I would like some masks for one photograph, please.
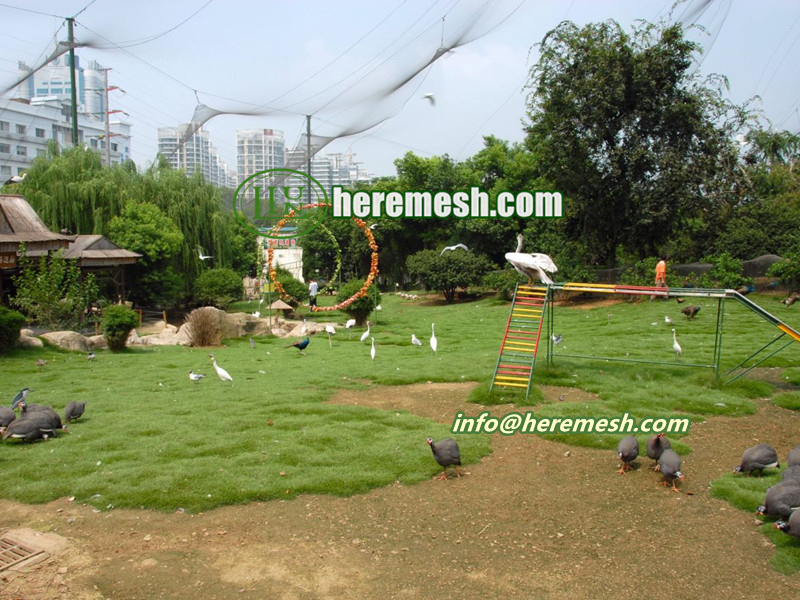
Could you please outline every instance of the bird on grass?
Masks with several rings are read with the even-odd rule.
[[[563,336],[559,334],[559,335],[552,334],[551,337],[552,341],[554,345],[558,345],[562,342],[563,338]]]
[[[360,342],[365,342],[370,336],[370,323],[371,322],[367,321],[367,328],[365,332],[363,332],[360,338]]]
[[[434,328],[434,323],[432,323],[432,334],[430,340],[430,346],[433,352],[436,353],[438,348],[438,341],[435,335]]]
[[[67,426],[63,425],[61,417],[52,407],[33,404],[28,405],[24,400],[20,405],[22,412],[21,419],[29,418],[34,418],[38,421],[41,431],[49,437],[56,437],[59,430],[68,431]]]
[[[800,538],[800,510],[794,510],[788,520],[789,521],[779,520],[774,523],[774,527],[796,538]]]
[[[36,364],[36,366],[41,368],[45,366],[47,363],[47,361],[43,359],[38,359],[35,364]]]
[[[198,382],[203,378],[205,377],[205,375],[200,373],[194,373],[192,369],[189,372],[189,378],[191,381]]]
[[[0,406],[0,436],[10,424],[12,422],[16,419],[16,413],[11,409],[5,406]]]
[[[376,352],[374,341],[374,337],[371,337],[371,348],[370,355],[372,360],[376,359],[375,358]]]
[[[41,430],[40,423],[40,419],[36,417],[28,416],[23,418],[19,418],[15,420],[6,427],[2,435],[2,440],[10,439],[20,439],[24,441],[31,442],[41,439],[47,439],[48,435]]]
[[[455,245],[449,246],[447,246],[441,251],[440,256],[444,255],[445,252],[449,251],[453,251],[460,248],[467,252],[469,252],[469,248],[464,244],[460,243]]]
[[[617,456],[622,462],[622,467],[618,470],[618,474],[623,475],[628,470],[632,469],[631,463],[637,458],[639,451],[639,443],[636,437],[631,435],[624,438],[618,443],[617,452]]]
[[[521,252],[523,243],[523,234],[518,234],[517,238],[518,242],[517,247],[515,252],[510,252],[505,254],[506,260],[520,273],[529,279],[529,283],[533,283],[534,277],[538,277],[541,282],[547,285],[554,283],[547,275],[546,272],[555,273],[558,269],[552,260],[548,255],[539,253],[526,254]]]
[[[668,325],[673,323],[672,319],[669,316],[665,315],[664,319],[666,324],[668,324]]]
[[[336,331],[334,326],[329,324],[325,326],[325,330],[328,336],[329,342],[329,348],[332,348],[332,338],[331,336],[335,335]],[[362,338],[363,340],[363,335]]]
[[[433,439],[429,437],[425,440],[431,448],[434,457],[437,463],[443,467],[443,471],[439,478],[445,480],[447,479],[446,471],[448,466],[453,466],[458,477],[462,476],[457,466],[461,466],[460,451],[457,443],[453,438],[448,438],[435,443]]]
[[[249,339],[249,340],[251,348],[255,350],[257,346],[255,340],[252,338]]]
[[[680,492],[676,485],[676,479],[684,480],[684,474],[680,471],[681,464],[681,460],[679,455],[672,449],[665,449],[662,453],[658,460],[661,472],[664,476],[664,480],[662,481],[662,485],[668,486],[671,481],[672,485],[672,490],[676,492]]]
[[[757,472],[760,479],[764,468],[780,468],[778,456],[776,450],[770,445],[761,443],[747,449],[743,453],[740,465],[734,468],[732,472],[739,473],[747,473],[749,477],[753,472]]]
[[[418,339],[416,335],[412,333],[411,338],[412,345],[419,347],[423,346],[422,345],[422,342]]]
[[[783,481],[789,480],[794,481],[800,486],[800,465],[792,465],[782,471],[781,476]]]
[[[349,331],[350,337],[348,338],[352,337],[352,330],[356,323],[356,319],[349,319],[348,321],[347,319],[345,326]]]
[[[305,355],[305,352],[303,352],[310,342],[310,338],[307,336],[302,340],[298,340],[291,345],[284,347],[286,348],[296,347],[299,350],[301,354]]]
[[[93,352],[91,352],[87,355],[87,359],[90,361],[94,361],[96,357],[96,354]]]
[[[308,330],[307,327],[306,319],[303,319],[303,324],[301,330],[301,335],[306,335]]]
[[[677,356],[681,356],[682,352],[682,349],[676,338],[676,331],[673,327],[672,331],[673,335],[673,349],[676,353]]]
[[[212,361],[214,369],[219,377],[222,381],[233,381],[232,376],[223,368],[218,365],[216,360],[213,354],[208,355]]]
[[[64,420],[68,423],[74,421],[78,419],[84,414],[86,404],[85,400],[84,402],[70,401],[65,408],[65,418]]]
[[[691,305],[681,309],[681,312],[686,315],[687,319],[694,319],[696,315],[702,308],[698,306]]]
[[[660,467],[659,460],[662,453],[666,450],[671,449],[671,443],[666,437],[664,433],[660,433],[649,438],[646,444],[647,456],[657,462],[650,468],[655,471],[660,471]]]
[[[205,255],[203,250],[201,246],[197,246],[198,251],[198,255],[200,260],[204,261],[214,257],[211,255]]]
[[[681,304],[685,302],[685,300],[684,298],[676,297],[676,302],[679,304]]]
[[[768,488],[766,493],[764,503],[758,507],[756,514],[760,516],[776,516],[784,518],[789,518],[793,512],[800,512],[800,485],[793,481],[784,481]]]

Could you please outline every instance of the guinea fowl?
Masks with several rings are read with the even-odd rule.
[[[756,511],[757,515],[777,516],[787,518],[800,507],[800,486],[796,482],[788,481],[784,481],[773,486],[768,489],[765,497],[764,504],[758,507]]]
[[[619,469],[618,474],[625,474],[626,471],[632,469],[631,462],[637,458],[639,451],[639,442],[635,436],[631,435],[624,438],[618,443],[617,452],[617,456],[622,462],[622,467]]]
[[[798,445],[789,452],[788,459],[788,466],[790,467],[800,465],[800,445]]]
[[[681,460],[679,455],[671,449],[664,449],[660,457],[659,462],[660,470],[664,477],[663,485],[667,486],[671,481],[673,491],[680,492],[676,485],[675,479],[684,480],[684,474],[680,471],[681,464]]]
[[[2,433],[9,424],[16,419],[16,413],[8,407],[4,406],[0,406],[0,433]]]
[[[734,472],[745,472],[751,475],[753,471],[757,471],[760,478],[763,470],[764,469],[774,467],[779,468],[780,466],[777,453],[773,447],[762,443],[745,450],[742,456],[742,460],[740,465],[734,468]]]
[[[432,452],[437,463],[443,467],[443,472],[439,479],[447,479],[446,471],[448,466],[453,466],[459,478],[461,474],[458,468],[461,464],[460,455],[460,451],[457,443],[453,438],[448,438],[435,443],[433,439],[429,437],[425,440],[431,448]]]
[[[694,319],[696,315],[702,308],[698,306],[691,305],[685,307],[681,309],[681,312],[686,315],[687,319]]]
[[[68,423],[75,420],[79,419],[84,413],[86,404],[85,400],[84,402],[70,401],[65,408],[65,421]]]
[[[664,433],[660,433],[649,438],[646,444],[647,453],[648,457],[656,461],[656,463],[650,468],[656,471],[660,471],[660,466],[658,462],[659,459],[664,450],[671,449],[671,443],[666,437]]]
[[[800,465],[794,465],[787,468],[781,473],[782,481],[795,481],[800,486]]]
[[[61,417],[52,407],[33,404],[28,404],[24,402],[20,404],[23,418],[29,418],[36,419],[44,433],[55,437],[58,430],[67,430],[67,427],[63,425]]]
[[[31,442],[47,437],[42,431],[38,419],[27,416],[15,419],[5,430],[2,436],[2,440],[10,439],[20,439]]]
[[[795,511],[793,511],[788,521],[780,520],[774,523],[775,528],[779,529],[785,533],[794,537],[800,538],[800,509]]]

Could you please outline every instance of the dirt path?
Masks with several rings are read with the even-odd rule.
[[[21,570],[0,571],[0,599],[227,599],[516,598],[783,598],[800,597],[800,575],[784,576],[770,569],[771,546],[758,531],[756,518],[708,496],[708,483],[737,464],[743,448],[763,440],[775,445],[782,457],[800,440],[800,415],[763,402],[757,414],[746,418],[718,418],[693,426],[689,442],[695,451],[684,460],[684,494],[676,494],[657,484],[660,476],[648,470],[649,459],[639,460],[639,469],[622,477],[616,474],[618,464],[612,452],[572,447],[527,436],[493,436],[493,455],[467,468],[469,476],[408,486],[398,484],[353,497],[303,496],[293,500],[228,507],[197,515],[121,510],[99,513],[64,499],[36,507],[0,500],[0,535],[27,527],[34,544],[33,532],[46,532],[65,547],[54,547],[46,560]],[[338,394],[332,401],[411,411],[449,424],[457,409],[473,416],[482,408],[465,403],[470,384],[423,384]],[[551,387],[546,394],[555,398],[566,390]],[[512,407],[492,407],[492,415],[501,414]],[[569,390],[568,401],[584,392]]]

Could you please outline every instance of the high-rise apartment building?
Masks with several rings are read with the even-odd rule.
[[[245,129],[236,131],[237,151],[237,172],[239,185],[250,176],[264,170],[284,167],[285,161],[285,144],[283,131],[268,129]]]
[[[163,155],[173,168],[185,171],[190,177],[196,173],[201,173],[206,181],[220,187],[236,188],[235,175],[220,158],[216,149],[210,139],[208,133],[200,127],[192,132],[196,125],[188,122],[175,127],[163,127],[158,129],[158,150]]]

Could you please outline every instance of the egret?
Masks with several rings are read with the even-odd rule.
[[[432,334],[430,340],[430,345],[432,349],[432,350],[435,354],[437,351],[438,345],[438,341],[436,337],[435,336],[434,327],[434,323],[432,323]]]
[[[422,342],[417,338],[415,334],[412,334],[411,337],[411,341],[414,346],[422,346]]]
[[[222,381],[233,381],[233,379],[229,373],[223,368],[218,365],[215,358],[213,354],[209,354],[212,361],[214,369]]]
[[[328,334],[329,342],[329,348],[332,348],[332,345],[331,336],[335,334],[336,332],[335,328],[334,326],[329,324],[325,326],[326,333]]]
[[[376,350],[375,351],[374,337],[371,336],[371,348],[370,355],[372,360],[376,359],[375,358]]]
[[[435,99],[435,95],[432,93],[426,93],[420,98],[423,99],[427,99],[431,104],[431,106],[435,106],[436,102]]]
[[[523,243],[523,234],[518,234],[517,238],[518,242],[517,247],[515,252],[506,253],[505,258],[517,271],[529,279],[529,283],[533,283],[534,276],[538,277],[541,282],[547,285],[554,283],[547,275],[546,272],[557,272],[557,268],[550,257],[544,254],[538,253],[527,254],[521,252]]]
[[[440,256],[442,256],[445,252],[449,251],[453,251],[460,248],[469,253],[469,249],[465,244],[461,243],[460,243],[455,245],[446,247],[441,251]]]
[[[363,342],[370,336],[370,323],[371,322],[367,321],[367,329],[362,335],[360,338],[360,341]]]
[[[673,335],[673,348],[676,353],[677,356],[681,356],[682,352],[682,349],[677,340],[676,335],[676,331],[673,327],[672,331]]]
[[[356,319],[350,319],[346,322],[345,326],[348,330],[352,330],[356,323]],[[350,331],[350,337],[352,337],[352,331]]]
[[[301,335],[306,335],[307,333],[307,328],[306,319],[303,319],[303,324],[301,330]]]
[[[205,375],[200,373],[194,373],[192,369],[189,372],[189,378],[191,381],[198,382],[203,378],[205,377]]]
[[[673,322],[670,317],[665,315],[664,319],[666,324],[672,324]]]
[[[200,260],[204,261],[210,258],[214,257],[210,255],[204,255],[204,253],[202,247],[198,245],[197,247],[198,251],[198,255]]]

